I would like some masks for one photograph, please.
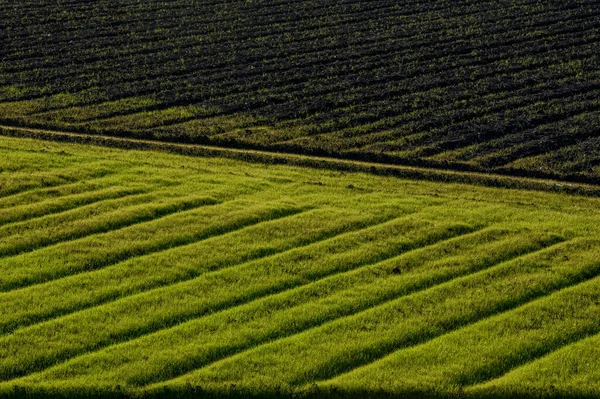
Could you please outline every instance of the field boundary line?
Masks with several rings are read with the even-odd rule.
[[[505,188],[557,192],[600,197],[600,186],[594,184],[578,183],[568,181],[477,172],[459,171],[448,169],[391,164],[375,162],[358,161],[347,159],[260,150],[223,147],[208,145],[175,143],[101,135],[68,132],[24,127],[0,125],[0,135],[11,137],[30,138],[50,141],[75,143],[126,149],[163,151],[182,155],[206,157],[220,157],[258,163],[277,164],[352,172],[360,172],[409,179],[460,183]]]

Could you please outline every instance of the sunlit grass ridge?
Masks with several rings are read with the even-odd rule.
[[[229,159],[191,157],[0,137],[3,160],[0,177],[0,396],[113,397],[165,396],[248,397],[304,396],[309,397],[438,397],[559,396],[574,393],[599,396],[597,344],[600,328],[600,198],[433,182],[286,166],[252,164]]]

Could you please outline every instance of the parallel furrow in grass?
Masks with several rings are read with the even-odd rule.
[[[515,136],[510,136],[513,140],[512,146],[508,145],[510,139],[505,141],[503,148],[499,148],[497,153],[481,157],[474,158],[473,161],[488,167],[510,170],[514,161],[523,162],[523,159],[543,154],[553,154],[561,149],[584,142],[589,139],[597,137],[597,127],[600,114],[600,110],[592,110],[588,112],[583,111],[554,123],[540,126],[530,130],[519,132],[517,141]],[[551,166],[559,172],[560,167]],[[501,143],[495,142],[496,146]]]
[[[196,71],[196,72],[208,77],[208,81],[212,80],[221,81],[218,74],[215,76],[215,71],[205,70]],[[235,63],[235,60],[230,60],[230,62],[225,62],[224,65],[219,65],[214,68],[217,73],[222,73],[222,69],[225,68],[230,67],[229,63]],[[297,48],[294,54],[303,54],[307,51],[310,51],[313,47],[304,46],[301,48]],[[320,39],[323,41],[323,37],[317,37],[313,38],[308,38],[301,40],[306,42],[310,45],[314,46],[314,41]],[[171,76],[178,75],[183,72],[179,70],[172,70],[163,72],[163,74]],[[204,57],[200,58],[196,56],[194,59],[195,60],[194,65],[202,64],[206,63],[206,59]],[[382,43],[383,38],[378,38],[380,39],[378,43],[380,49],[382,47],[389,46],[389,43]],[[226,68],[225,72],[230,79],[232,75],[238,75],[227,69]],[[398,41],[399,39],[406,40],[410,40],[409,38],[403,37],[400,38],[396,37],[392,37],[391,40]],[[298,34],[298,27],[292,27],[296,37]],[[159,61],[157,62],[160,66],[160,55],[164,57],[161,53],[158,57],[153,57],[153,60],[158,59]],[[358,25],[354,31],[358,30],[360,32],[365,30]],[[364,46],[363,41],[369,42],[369,40],[362,39],[364,40],[360,42],[359,46]],[[422,32],[423,31],[415,27],[412,31]],[[457,38],[451,38],[448,42],[455,42]],[[564,12],[562,14],[563,22],[564,24],[565,17]],[[272,54],[262,54],[265,56],[272,57]],[[431,45],[431,43],[422,44],[423,47],[427,45]],[[344,49],[345,47],[338,49],[338,53]],[[443,39],[437,38],[438,42],[445,40]],[[392,18],[389,14],[384,17],[388,18]],[[427,21],[427,22],[431,27],[431,21]],[[278,32],[278,36],[284,33],[282,32]],[[352,49],[355,47],[353,46],[346,46]],[[472,35],[463,35],[466,37],[470,37]],[[281,53],[276,54],[281,58]],[[473,36],[481,36],[481,32],[479,34]],[[368,33],[368,28],[367,30],[362,33]],[[297,44],[297,40],[292,43]],[[465,23],[464,19],[460,22]],[[328,59],[327,55],[323,58]],[[339,23],[337,20],[334,24]],[[323,32],[319,35],[323,36]],[[435,36],[433,42],[435,44]],[[346,57],[341,57],[342,60]],[[154,69],[157,67],[153,65]],[[352,22],[358,22],[353,20]],[[513,30],[513,36],[514,34],[514,28]],[[250,51],[247,48],[246,51]],[[416,40],[416,39],[412,41],[414,42]],[[235,68],[232,69],[235,71]],[[321,32],[320,30],[317,32]],[[355,43],[351,43],[354,45]],[[340,54],[341,56],[344,54]],[[531,18],[531,16],[528,17]],[[445,31],[448,32],[448,30]],[[497,32],[492,32],[495,33]],[[388,51],[391,52],[393,51]]]
[[[106,200],[115,199],[136,194],[147,193],[149,190],[149,185],[133,185],[129,187],[111,187],[104,189],[83,192],[83,193],[64,196],[57,199],[50,199],[31,204],[19,206],[14,206],[7,210],[3,210],[0,216],[0,227],[5,224],[26,221],[35,218],[72,210]]]
[[[280,82],[273,82],[274,86],[269,92],[269,97],[259,96],[250,103],[241,108],[237,106],[247,92],[257,90],[254,85],[260,86],[260,82],[244,82],[249,86],[243,87],[222,88],[218,102],[230,111],[252,110],[255,114],[268,115],[274,112],[286,117],[281,111],[292,111],[289,104],[294,104],[298,110],[294,114],[305,116],[326,111],[332,108],[366,104],[371,101],[394,97],[411,93],[409,88],[398,93],[398,85],[414,86],[414,80],[418,78],[424,82],[435,81],[435,86],[444,86],[439,82],[449,79],[446,75],[451,74],[450,83],[454,85],[458,75],[463,75],[474,69],[492,66],[497,63],[502,72],[507,70],[506,64],[497,62],[507,59],[507,56],[488,55],[479,60],[462,49],[444,56],[444,62],[452,63],[451,67],[436,67],[423,70],[423,61],[429,61],[426,55],[421,56],[426,60],[406,62],[406,68],[400,73],[396,71],[382,71],[376,77],[362,78],[359,72],[366,75],[371,70],[359,71],[349,68],[339,71],[336,85],[328,84],[329,75],[315,76],[313,80],[304,82],[302,75],[282,78]],[[540,44],[544,39],[531,40],[532,51],[541,57],[546,55],[548,50],[542,51]],[[557,41],[552,47],[553,52],[561,48],[570,48],[568,40]],[[320,109],[314,108],[314,97],[326,100]],[[521,58],[532,55],[522,49],[513,56],[513,63],[517,56]],[[188,96],[189,103],[202,102],[206,98]],[[590,33],[582,31],[589,38],[583,43],[590,43]],[[309,91],[309,87],[318,88],[318,91]],[[569,37],[575,34],[567,30]],[[575,36],[581,36],[581,32],[576,32]],[[569,41],[578,40],[572,36]],[[396,84],[387,88],[386,84]],[[346,112],[345,118],[351,118]],[[512,51],[508,48],[501,50]],[[298,73],[295,69],[291,73]],[[361,68],[360,63],[356,68]]]
[[[119,197],[103,199],[77,207],[59,212],[33,217],[28,220],[9,223],[0,227],[0,243],[11,239],[11,237],[18,236],[34,235],[44,232],[46,236],[60,235],[77,229],[77,225],[92,219],[96,222],[104,217],[109,223],[113,214],[118,216],[118,213],[147,205],[151,206],[155,203],[168,202],[178,198],[177,193],[183,191],[172,188],[166,190],[161,187],[161,191],[140,192],[133,192]],[[178,196],[185,198],[185,194]]]
[[[105,349],[96,353],[87,354],[45,372],[43,378],[60,380],[68,371],[70,383],[75,379],[84,378],[93,385],[110,386],[117,383],[126,386],[138,386],[172,378],[249,348],[304,331],[335,319],[363,311],[399,297],[499,263],[549,244],[540,237],[527,237],[496,228],[492,228],[458,237],[416,250],[382,262],[336,275],[209,316],[188,322],[183,325]]]
[[[192,47],[197,47],[199,43],[198,39],[202,38],[206,40],[206,29],[198,29],[197,25],[193,27],[186,25],[185,29],[178,32],[176,38],[171,37],[159,36],[155,39],[144,35],[144,40],[148,44],[142,49],[128,47],[124,48],[119,48],[119,53],[123,56],[129,56],[136,55],[141,53],[150,55],[159,54],[170,48],[176,43],[180,51]],[[318,30],[314,28],[297,26],[299,21],[289,14],[289,9],[284,9],[275,14],[281,15],[283,17],[277,20],[269,19],[268,25],[277,23],[279,28],[276,32],[266,32],[259,29],[263,26],[254,26],[244,34],[249,39],[255,39],[259,37],[263,39],[274,36],[284,34],[288,32],[309,31]],[[357,19],[345,20],[339,17],[355,14],[363,14],[367,11],[385,11],[386,8],[397,7],[397,5],[390,6],[389,3],[368,8],[362,7],[361,9],[342,12],[338,8],[348,3],[355,5],[356,1],[350,2],[340,2],[336,3],[335,21],[329,22],[321,21],[319,24],[319,31],[326,27],[330,27],[349,22],[356,23],[362,21]],[[171,22],[166,24],[163,19],[161,26],[162,29],[168,29],[171,34],[174,34],[173,28],[177,28],[182,26],[182,18],[191,17],[187,12],[186,15],[175,17],[171,15],[168,16],[175,19],[175,23]],[[21,55],[17,57],[7,57],[7,60],[15,61],[36,62],[36,58],[47,57],[47,54],[31,55],[31,49],[28,49],[29,53],[26,58]],[[463,15],[463,10],[457,8],[456,4],[440,7],[438,6],[424,10],[418,9],[420,13],[435,11],[439,12],[445,9],[449,9],[456,10],[459,15]],[[88,54],[93,57],[90,59],[82,59],[81,62],[92,63],[98,61],[104,61],[98,55],[89,49],[89,45],[83,45],[84,54]],[[218,23],[220,19],[212,17],[203,21],[198,19],[197,14],[192,17],[194,24],[210,23],[213,24]],[[311,14],[323,8],[331,8],[331,5],[313,5],[309,10]],[[110,30],[99,37],[104,38],[106,34],[112,39],[121,37],[114,32],[114,26]],[[87,40],[80,37],[72,38],[70,35],[71,40],[65,39],[71,45],[74,40],[76,44],[80,40]],[[215,45],[224,41],[223,38],[216,40],[211,40],[211,44]],[[263,16],[273,17],[273,10],[269,9]],[[155,21],[156,16],[152,16],[147,19],[139,22],[148,22]],[[62,65],[56,62],[51,63],[53,69]],[[414,11],[407,15],[408,10],[405,10],[405,14],[398,14],[402,16],[414,15]],[[254,12],[252,16],[253,20],[262,14]],[[130,31],[131,16],[127,19],[128,27],[128,31]],[[98,31],[101,27],[95,27],[94,32]],[[21,53],[23,52],[22,46],[18,46]],[[77,51],[77,56],[81,57],[81,52]],[[138,17],[140,14],[136,12],[133,16]],[[194,11],[198,12],[199,10],[196,5]],[[299,3],[294,3],[294,7],[298,7]],[[60,24],[57,28],[62,28],[64,24]],[[18,70],[8,70],[6,71],[19,72]],[[115,44],[113,40],[107,43]],[[490,12],[489,5],[486,12]],[[481,2],[488,5],[490,2]],[[308,39],[314,39],[314,37],[309,37]],[[187,6],[186,11],[190,12]],[[94,36],[95,40],[99,36]],[[314,17],[320,17],[320,14]],[[84,34],[87,32],[78,32]],[[234,34],[240,34],[239,31]],[[434,22],[438,22],[437,18]],[[446,19],[451,18],[447,16]]]
[[[0,157],[3,161],[0,165],[0,178],[8,178],[15,174],[19,174],[23,175],[41,173],[39,172],[49,173],[75,167],[89,162],[89,159],[74,155],[68,156],[55,151],[39,150],[27,150],[23,149],[19,150],[9,147],[0,147]]]
[[[196,71],[194,72],[195,74],[200,73],[204,75],[208,72],[201,70],[200,71]],[[215,77],[211,79],[208,79],[213,81],[216,79],[220,80],[220,78]],[[222,67],[220,66],[216,69],[220,71],[222,70]],[[281,66],[279,63],[278,66],[279,70],[281,67]],[[162,79],[162,75],[157,78]],[[170,74],[171,77],[173,77],[173,74]],[[306,53],[303,53],[303,55],[306,55]],[[191,76],[187,76],[188,79]],[[185,79],[186,77],[184,76],[183,78]],[[324,58],[328,58],[330,57],[326,57]],[[243,90],[246,91],[248,90]],[[379,43],[378,41],[377,43]],[[296,67],[295,69],[297,69]]]
[[[522,126],[522,130],[536,121],[536,115],[540,123],[548,123],[557,117],[550,112],[562,105],[561,109],[566,116],[569,112],[576,112],[596,103],[593,92],[599,90],[599,86],[595,84],[583,84],[563,87],[549,92],[542,96],[538,95],[528,96],[510,96],[506,99],[502,99],[497,103],[493,101],[495,96],[491,96],[490,103],[485,108],[470,110],[460,115],[454,115],[455,121],[439,127],[434,124],[428,126],[426,121],[405,126],[405,134],[421,134],[420,138],[405,142],[399,141],[395,149],[393,141],[381,141],[374,144],[372,148],[384,148],[388,151],[397,151],[404,156],[425,156],[430,157],[447,150],[472,143],[477,134],[481,135],[481,140],[489,140],[515,130]],[[519,117],[523,120],[520,125],[515,122]],[[542,112],[548,113],[543,120]],[[501,122],[505,126],[497,127]],[[485,127],[489,125],[494,127]]]
[[[496,74],[510,71],[513,67],[508,68],[502,61],[509,60],[515,63],[533,54],[545,59],[549,51],[565,50],[574,51],[576,45],[587,44],[596,37],[583,28],[564,29],[561,35],[549,33],[547,37],[541,37],[522,39],[531,48],[523,48],[525,43],[517,43],[521,47],[515,50],[516,44],[505,44],[500,37],[498,43],[506,47],[495,49],[499,52],[511,54],[510,58],[505,54],[499,54],[489,51],[489,47],[477,43],[474,49],[484,53],[479,57],[473,57],[470,53],[472,48],[468,46],[451,50],[443,49],[439,63],[431,64],[431,54],[427,53],[404,60],[405,68],[400,72],[394,69],[386,70],[389,66],[384,62],[375,62],[378,56],[373,56],[373,63],[361,68],[360,64],[353,68],[348,67],[337,72],[336,85],[327,84],[327,75],[316,75],[313,80],[304,82],[302,75],[286,77],[277,83],[269,93],[271,99],[279,101],[276,105],[263,101],[263,106],[272,109],[282,108],[280,103],[291,99],[284,94],[295,92],[294,103],[304,100],[308,105],[315,96],[326,100],[327,108],[311,110],[316,113],[326,112],[340,108],[367,104],[371,102],[407,94],[411,90],[397,91],[399,86],[423,90],[421,87],[414,87],[414,80],[418,79],[424,82],[433,81],[440,87],[455,85],[457,79],[462,83],[466,74],[471,70],[479,68],[484,69],[496,65],[501,68]],[[224,87],[219,100],[219,104],[237,104],[236,97],[243,96],[243,91],[236,92]],[[380,69],[379,74],[362,78],[361,74]],[[553,46],[543,49],[542,44],[546,40],[554,40]],[[303,105],[299,111],[301,115],[309,114]],[[311,92],[307,90],[307,84],[320,90]],[[246,91],[256,90],[250,84]],[[259,109],[258,105],[251,105],[253,110]],[[593,19],[589,18],[588,24],[593,25]],[[574,43],[575,47],[569,47],[569,41]],[[423,63],[427,63],[428,67],[424,68]],[[353,117],[345,113],[346,118]],[[444,63],[452,64],[444,67]],[[393,84],[387,88],[385,84]],[[335,98],[335,92],[340,95]],[[295,69],[291,73],[298,73]]]
[[[33,219],[25,222],[10,224],[0,227],[0,257],[12,256],[28,252],[65,241],[75,240],[99,233],[104,233],[163,217],[173,213],[189,210],[204,206],[217,204],[218,200],[205,196],[168,197],[169,192],[128,196],[114,200],[106,200],[69,211]]]
[[[472,162],[489,167],[500,167],[520,158],[520,147],[527,148],[537,142],[543,141],[548,143],[549,147],[544,152],[550,152],[550,155],[555,154],[555,150],[560,151],[561,143],[556,143],[561,137],[566,136],[566,141],[570,141],[572,132],[587,132],[592,126],[599,112],[591,112],[575,115],[555,123],[544,124],[528,130],[507,134],[498,138],[449,151],[438,155],[433,159],[453,159],[457,161]],[[578,145],[567,143],[563,148],[568,151],[570,147]],[[526,152],[527,156],[537,155],[532,149],[530,152]],[[560,164],[553,167],[560,168]],[[584,124],[579,122],[586,121]],[[586,139],[581,137],[582,141]]]
[[[107,178],[91,179],[70,184],[47,188],[43,188],[0,198],[0,207],[3,211],[7,208],[13,208],[29,206],[33,206],[37,203],[54,199],[58,199],[70,196],[83,195],[88,194],[95,191],[123,186],[121,180],[123,175],[117,175],[117,180],[113,180],[115,176],[108,176]]]
[[[146,45],[141,48],[131,46],[120,48],[118,53],[113,53],[113,55],[130,56],[139,54],[150,55],[160,55],[161,50],[170,49],[173,43],[178,44],[178,48],[182,51],[192,46],[197,46],[199,43],[197,39],[204,38],[206,41],[206,29],[205,24],[209,23],[217,25],[223,22],[222,15],[218,17],[213,15],[209,17],[203,15],[206,19],[199,19],[199,15],[195,14],[190,14],[190,10],[196,13],[201,11],[196,4],[193,10],[186,6],[184,15],[171,14],[167,15],[161,15],[161,30],[167,30],[172,34],[177,34],[176,38],[170,37],[165,37],[164,33],[153,37],[147,34],[151,32],[143,32],[144,36],[140,40]],[[111,39],[102,43],[115,45],[115,40],[123,39],[123,37],[114,31],[115,26],[127,24],[127,31],[131,32],[131,28],[146,29],[147,23],[156,21],[156,14],[137,22],[143,23],[140,26],[130,25],[134,22],[131,17],[139,17],[141,13],[136,12],[128,16],[127,21],[123,21],[119,24],[111,24],[111,28],[108,32],[92,37],[95,39],[107,37]],[[47,58],[49,54],[39,53],[36,55],[30,53],[24,58],[22,46],[17,46],[20,54],[16,57],[7,57],[7,61],[20,61],[24,64],[30,63],[43,62],[43,58]],[[96,53],[90,50],[89,45],[84,45],[79,48],[85,50],[83,53],[92,57],[87,59],[81,59],[79,61],[92,64],[96,61],[107,61],[98,55],[98,49],[96,48]],[[285,18],[277,20],[269,20],[273,24],[277,23],[281,25],[286,22],[298,22],[291,17],[287,9],[276,13]],[[82,56],[81,51],[76,47],[79,41],[89,40],[89,38],[75,37],[70,36],[72,40],[66,40],[70,46],[74,41],[74,55],[78,57]],[[339,17],[364,12],[364,9],[347,12],[340,12],[340,9],[336,14],[336,21],[341,21]],[[48,67],[52,69],[68,65],[63,62],[65,60],[53,60]],[[264,13],[253,13],[252,18],[275,15],[271,9]],[[265,32],[248,29],[247,35],[253,33],[257,36],[264,37]],[[312,13],[322,8],[326,8],[329,6],[317,6],[309,8]],[[380,6],[371,9],[377,10],[392,7],[388,4],[384,4]],[[48,28],[53,30],[56,28],[64,28],[64,24],[59,24]],[[15,73],[24,71],[22,70],[7,69],[7,71]],[[184,26],[185,23],[185,29],[174,32],[172,28],[180,28]],[[95,26],[94,32],[101,30],[102,27]],[[43,49],[43,46],[34,46],[32,48]],[[287,32],[289,28],[282,32],[277,31],[279,34]],[[77,33],[85,34],[90,32],[81,31]],[[342,6],[344,2],[339,2],[337,6]],[[217,43],[223,42],[222,37]],[[213,38],[211,44],[216,44]],[[190,26],[191,21],[196,25]],[[172,6],[168,10],[173,11]],[[97,17],[97,11],[93,14]],[[234,15],[229,18],[236,18]],[[57,44],[62,41],[57,40]],[[183,40],[183,44],[178,42]],[[60,78],[64,76],[59,76],[55,78]],[[299,5],[295,2],[294,6]],[[13,40],[17,42],[13,36]],[[155,11],[162,11],[158,9]],[[357,3],[353,1],[351,3]]]
[[[481,77],[469,83],[463,83],[464,91],[453,93],[445,93],[444,100],[438,99],[433,103],[428,96],[441,88],[428,88],[424,91],[416,90],[405,96],[406,101],[414,100],[418,102],[425,101],[429,106],[414,107],[405,105],[404,113],[397,115],[389,110],[384,111],[382,119],[364,124],[357,123],[348,128],[342,128],[334,132],[322,133],[311,137],[316,141],[343,141],[347,153],[372,150],[377,146],[376,142],[381,142],[384,147],[386,141],[397,139],[409,133],[438,126],[443,120],[440,115],[454,113],[453,121],[458,123],[457,116],[460,115],[460,121],[466,121],[465,116],[476,114],[470,118],[485,115],[480,113],[483,109],[496,108],[500,110],[504,103],[512,103],[519,101],[518,96],[535,96],[549,92],[555,86],[524,83],[525,78],[542,79],[552,76],[552,79],[567,84],[575,75],[566,69],[563,62],[540,65],[536,65],[532,68],[515,73]],[[484,87],[492,82],[497,82],[504,79],[502,86],[493,93],[487,93]],[[463,100],[470,100],[470,106],[468,110],[464,108]],[[372,110],[370,106],[364,113],[372,116]],[[381,106],[388,106],[389,101],[383,100]],[[341,110],[340,114],[348,111]],[[439,108],[435,107],[439,102]]]
[[[209,23],[216,25],[233,22],[240,16],[250,17],[254,23],[249,26],[245,24],[239,24],[233,32],[223,32],[216,38],[209,38],[210,43],[214,45],[241,35],[249,39],[263,38],[291,32],[296,28],[302,31],[320,30],[326,27],[333,27],[340,24],[348,25],[348,23],[365,22],[373,11],[379,11],[378,15],[393,15],[397,17],[416,17],[420,14],[425,14],[433,12],[439,13],[448,10],[451,14],[442,16],[438,14],[433,20],[434,24],[439,21],[464,16],[466,7],[457,7],[457,4],[434,4],[430,3],[409,5],[404,3],[402,5],[377,2],[372,2],[361,4],[353,2],[336,2],[336,4],[311,5],[307,7],[302,7],[302,3],[294,3],[295,9],[301,9],[305,18],[298,20],[295,14],[290,14],[284,3],[276,4],[277,12],[268,6],[262,10],[247,10],[249,13],[233,14],[225,13],[205,19],[198,19],[199,15],[204,16],[198,6],[193,7],[194,14],[189,15],[190,9],[186,8],[187,13],[183,15],[169,13],[161,22],[161,28],[167,30],[171,35],[175,35],[176,43],[181,50],[186,49],[190,43],[197,46],[197,41],[193,40],[200,37],[206,39],[207,30],[203,25]],[[141,16],[137,10],[127,17],[127,31],[134,29],[142,29],[143,39],[144,44],[148,43],[144,48],[148,54],[153,55],[163,48],[157,48],[156,44],[173,43],[174,37],[165,38],[164,34],[157,34],[153,37],[150,32],[146,31],[147,22],[154,21],[156,16],[147,19],[137,20],[140,25],[129,26],[132,18]],[[90,40],[89,31],[81,31],[82,37],[64,37],[63,41],[70,45],[74,40],[76,54],[80,56],[80,48],[93,55],[88,46],[77,46],[79,40]],[[102,44],[110,44],[120,37],[114,30],[115,26],[120,26],[125,22],[116,25],[111,24],[111,29],[100,33],[100,38],[108,38]],[[48,58],[48,53],[41,53],[37,56],[30,53],[24,59],[21,45],[19,56],[7,58],[12,61],[22,60],[30,63],[41,57]],[[472,7],[482,8],[488,12],[498,10],[496,3],[482,2]],[[118,53],[123,56],[131,56],[142,51],[133,45],[133,53],[128,46]],[[64,24],[60,23],[47,28],[51,30],[64,28]],[[43,50],[43,45],[33,45],[31,49]],[[357,14],[361,19],[347,19],[353,14]],[[94,26],[94,32],[102,30],[103,26]],[[10,36],[18,43],[18,36]],[[272,24],[277,24],[277,29],[272,29]],[[61,66],[54,61],[51,66]],[[339,8],[348,6],[356,6],[346,9]],[[188,26],[193,21],[197,26]],[[81,60],[81,62],[89,62],[94,60]],[[388,8],[395,8],[394,12]],[[99,13],[95,10],[94,15]],[[182,44],[177,42],[183,40]],[[169,11],[173,10],[170,6]]]
[[[18,377],[50,366],[86,352],[128,340],[208,314],[275,293],[291,289],[300,285],[369,264],[373,264],[407,251],[474,230],[474,226],[448,221],[441,223],[428,220],[421,214],[414,214],[374,227],[334,238],[315,245],[215,272],[202,275],[192,280],[145,292],[104,305],[15,331],[10,335],[0,338],[0,379],[8,379]]]
[[[314,113],[323,112],[323,108],[315,108],[313,98],[328,98],[324,103],[329,104],[326,109],[332,107],[346,107],[357,102],[357,95],[362,104],[387,98],[405,95],[415,90],[422,90],[455,84],[458,74],[467,74],[469,69],[473,70],[482,68],[481,62],[471,61],[459,63],[459,67],[445,68],[425,74],[419,65],[415,70],[385,77],[388,81],[363,83],[359,87],[352,75],[340,76],[337,86],[327,86],[313,80],[311,84],[320,89],[315,92],[307,92],[306,84],[282,82],[275,91],[270,89],[268,98],[258,98],[242,107],[238,105],[246,93],[256,89],[251,87],[244,89],[237,87],[234,91],[219,99],[219,104],[234,104],[223,113],[229,114],[242,111],[260,115],[272,115],[280,112],[279,119],[288,119],[294,115],[308,116]],[[166,110],[174,105],[164,104],[151,111],[159,117],[154,120],[147,119],[146,124],[141,123],[146,113],[128,114],[111,119],[99,121],[89,124],[79,125],[79,129],[91,132],[103,132],[110,133],[117,129],[127,134],[135,134],[137,130],[163,128],[193,120],[198,116],[176,117],[170,116]],[[502,68],[505,64],[499,64],[497,57],[486,60],[484,66],[497,64]],[[391,90],[386,86],[392,82],[397,86],[405,86],[409,84],[414,87]],[[185,99],[193,104],[206,101],[204,96]],[[450,78],[450,83],[446,82],[449,78],[442,76],[439,72],[453,73],[454,78]],[[363,93],[356,94],[360,89],[379,94],[365,96]],[[415,82],[417,78],[424,82],[415,87]],[[565,43],[562,48],[571,48],[572,43]],[[325,81],[330,80],[329,74],[321,79]],[[285,136],[276,140],[285,143]],[[532,56],[529,54],[521,54],[521,58]],[[265,84],[260,82],[256,84],[261,86]],[[370,119],[377,119],[372,114]],[[180,99],[174,104],[180,104]],[[295,82],[298,78],[290,79]],[[304,97],[304,101],[297,99]],[[355,97],[351,96],[353,90]],[[166,113],[161,117],[161,112]],[[291,95],[296,92],[296,96]]]
[[[594,388],[600,379],[600,333],[592,336],[567,345],[539,359],[521,366],[496,379],[480,384],[469,387],[464,392],[470,397],[478,397],[501,398],[511,397],[582,398],[597,398],[597,392]]]
[[[393,94],[404,98],[412,93],[419,93],[419,94],[438,91],[442,88],[450,87],[454,84],[462,83],[462,79],[455,73],[466,74],[470,74],[472,79],[483,82],[498,75],[498,70],[489,70],[492,68],[503,68],[502,60],[493,62],[489,60],[484,69],[482,65],[469,66],[460,71],[446,70],[444,74],[423,75],[418,71],[411,75],[405,76],[401,79],[411,84],[407,87],[401,87],[391,93],[388,88],[380,91],[388,94],[378,94],[377,96],[385,98]],[[511,66],[509,70],[501,70],[500,72],[520,73],[527,70],[537,69],[541,67],[547,67],[548,62],[552,61],[552,57],[545,53],[544,56],[538,56],[533,63],[530,55],[524,54],[517,59],[513,57]],[[305,136],[300,136],[291,141],[289,137],[284,136],[280,139],[274,138],[279,145],[297,143],[311,148],[311,141],[314,137],[320,137],[322,141],[327,142],[328,137],[332,134],[336,135],[337,131],[328,132],[327,125],[332,123],[330,121],[324,125],[326,133],[320,133],[321,128],[315,128],[315,134],[309,134]],[[391,127],[399,127],[399,132],[395,136],[405,135],[410,132],[415,133],[419,131],[417,121],[422,125],[427,126],[428,121],[415,118],[413,122],[416,126],[410,130],[406,131],[408,126],[403,126],[404,117],[393,114],[392,119],[397,121],[391,123]],[[357,122],[348,126],[339,126],[339,129],[347,128],[356,129],[363,128],[371,123],[380,124],[381,120],[376,122],[372,122],[373,119],[377,120],[372,111],[365,126],[365,122]],[[587,42],[585,54],[579,54],[572,58],[589,57],[594,54],[594,48],[589,48]],[[357,145],[368,146],[364,138],[357,138],[358,141]],[[571,44],[565,43],[562,48],[563,53],[565,48],[570,48]],[[382,132],[373,131],[373,138]],[[436,119],[440,119],[440,115],[435,114]],[[442,126],[438,122],[438,126],[431,126],[431,128]],[[361,99],[365,97],[359,93]],[[344,119],[348,119],[347,115],[344,115]],[[361,130],[357,135],[362,135]],[[552,49],[555,53],[558,49]],[[376,96],[375,101],[380,100]],[[343,90],[346,92],[351,89]],[[446,93],[443,94],[445,99]],[[314,142],[312,146],[316,146]]]
[[[485,126],[487,120],[498,121],[499,125],[492,128],[483,129],[478,132],[473,132],[469,125],[462,131],[451,125],[449,131],[456,131],[461,133],[444,134],[445,138],[441,140],[434,139],[435,135],[428,137],[426,142],[417,141],[410,146],[415,145],[417,149],[408,149],[405,153],[420,157],[430,157],[445,151],[470,146],[473,142],[493,140],[504,135],[508,132],[521,132],[551,123],[556,124],[583,114],[595,111],[600,107],[600,102],[597,98],[600,89],[600,85],[590,85],[586,87],[579,87],[574,90],[565,93],[557,92],[548,96],[543,103],[536,103],[518,107],[505,109],[502,113],[486,115],[480,118]],[[519,125],[515,122],[522,115]]]
[[[410,346],[449,332],[457,328],[518,306],[531,300],[600,274],[600,264],[597,260],[598,242],[584,239],[577,240],[554,246],[476,273],[391,302],[384,305],[288,338],[261,346],[203,368],[154,388],[172,390],[186,389],[186,383],[213,392],[233,391],[243,394],[261,393],[272,394],[278,389],[293,389],[346,372],[358,366],[367,364],[399,348]],[[564,260],[565,253],[574,254],[571,260]],[[386,381],[395,381],[388,375]],[[415,377],[414,381],[420,383],[421,379]],[[296,359],[307,359],[303,363]]]
[[[328,208],[301,213],[265,215],[263,219],[255,220],[256,224],[240,224],[241,229],[230,231],[220,236],[214,235],[203,241],[177,248],[171,248],[142,257],[135,258],[100,270],[76,275],[29,287],[0,294],[0,333],[4,333],[36,323],[94,306],[147,290],[195,278],[204,273],[219,270],[302,246],[310,245],[336,235],[367,227],[374,223],[387,221],[387,216],[372,216]],[[415,212],[407,208],[406,213]],[[398,213],[402,212],[399,205]]]
[[[600,137],[596,136],[588,139],[583,139],[574,144],[565,146],[550,153],[530,156],[525,162],[537,163],[538,167],[548,171],[566,173],[564,174],[575,173],[593,173],[593,168],[600,164]],[[580,119],[578,123],[585,122],[584,131],[595,129],[594,126],[598,122],[600,113],[593,115],[588,120],[588,115]],[[514,163],[509,166],[514,168],[518,166]],[[523,161],[515,161],[520,164]],[[559,139],[559,137],[550,137]]]
[[[144,255],[188,244],[267,220],[301,212],[306,208],[283,203],[254,204],[242,201],[212,206],[202,210],[203,206],[217,202],[202,197],[192,198],[188,202],[193,205],[192,209],[184,212],[177,212],[181,206],[176,203],[169,206],[173,213],[115,230],[63,243],[32,252],[0,259],[0,290],[6,291],[46,282],[67,276],[99,269],[125,260],[132,257]]]
[[[64,108],[48,110],[43,110],[26,114],[33,119],[46,120],[50,119],[55,123],[59,122],[64,123],[72,123],[91,122],[95,120],[105,119],[127,113],[141,112],[161,104],[157,101],[149,98],[135,97],[128,97],[113,101],[100,102],[89,106],[76,105]]]
[[[41,188],[54,187],[70,184],[88,179],[103,177],[117,172],[120,165],[113,162],[101,161],[96,162],[92,162],[76,167],[70,167],[47,172],[31,173],[12,173],[5,175],[0,175],[0,199],[10,195],[21,194],[27,191]]]
[[[379,392],[397,395],[408,395],[459,394],[465,386],[482,382],[500,376],[515,367],[529,362],[552,351],[600,331],[600,294],[599,283],[600,263],[598,259],[599,242],[592,239],[578,239],[580,247],[568,253],[556,253],[554,263],[558,264],[559,270],[547,264],[542,267],[551,269],[544,274],[555,278],[562,273],[568,284],[557,292],[552,293],[553,289],[543,288],[544,296],[518,308],[481,321],[417,346],[395,352],[383,359],[322,384],[327,389],[334,388],[352,392]],[[479,292],[479,302],[488,302],[495,294],[495,281],[489,281]],[[514,297],[518,291],[518,283],[531,285],[530,281],[513,281],[509,287]]]

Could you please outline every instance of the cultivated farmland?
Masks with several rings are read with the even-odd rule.
[[[600,199],[556,193],[409,180],[337,171],[251,163],[221,158],[195,158],[155,152],[130,151],[2,137],[0,147],[0,396],[113,397],[136,396],[275,397],[294,394],[301,397],[458,396],[472,398],[499,396],[594,397],[600,396],[598,342],[600,335]]]
[[[0,120],[2,124],[163,140],[280,151],[401,164],[554,178],[597,183],[600,176],[599,100],[600,6],[597,0],[507,0],[503,1],[439,0],[424,1],[342,0],[116,1],[3,0],[0,4]]]

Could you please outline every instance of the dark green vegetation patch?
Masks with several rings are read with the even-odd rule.
[[[8,0],[0,1],[0,120],[3,124],[45,127],[54,129],[273,150],[388,162],[598,182],[600,154],[600,3],[596,0],[507,0],[503,1],[439,0],[424,1],[354,0],[230,0],[226,1],[156,0],[36,1]]]
[[[599,397],[600,387],[600,199],[562,194],[438,183],[295,167],[251,164],[216,158],[192,158],[152,152],[128,151],[0,137],[0,397],[188,396],[230,398],[297,396],[359,398],[395,395],[485,397],[507,396]]]

